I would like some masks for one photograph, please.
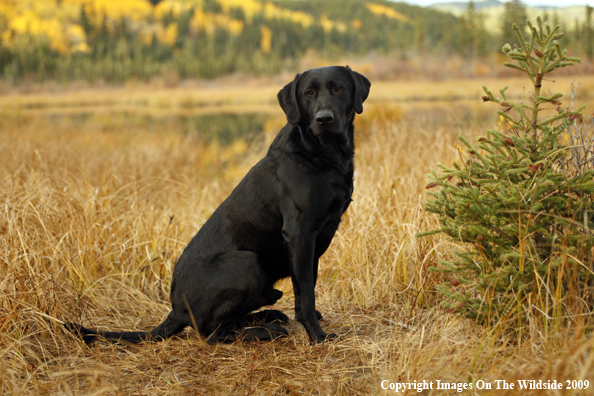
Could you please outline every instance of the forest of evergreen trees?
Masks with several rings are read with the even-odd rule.
[[[258,75],[296,68],[298,60],[307,52],[326,59],[350,56],[361,58],[371,54],[407,57],[421,53],[447,57],[454,54],[472,58],[490,55],[501,48],[502,40],[514,42],[515,38],[490,34],[485,29],[482,16],[471,2],[461,17],[426,8],[382,0],[368,2],[357,0],[245,0],[122,0],[117,8],[106,8],[98,0],[45,0],[53,3],[56,19],[48,20],[47,9],[36,18],[37,9],[23,10],[14,2],[0,5],[0,78],[15,84],[23,79],[68,81],[81,80],[119,82],[134,78],[143,80],[169,72],[177,73],[182,78],[208,78],[236,72]],[[592,7],[586,7],[587,21],[569,34],[566,42],[573,52],[592,57]],[[506,5],[502,26],[525,23],[526,18],[525,8],[519,0],[514,0]]]

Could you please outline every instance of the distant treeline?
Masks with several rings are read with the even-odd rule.
[[[447,56],[453,54],[475,58],[491,54],[500,49],[504,38],[486,32],[481,16],[471,3],[464,15],[459,18],[436,10],[382,0],[368,2],[357,0],[163,0],[123,0],[105,7],[105,0],[47,0],[43,13],[34,5],[27,9],[18,3],[0,4],[0,77],[15,84],[23,79],[70,81],[81,80],[119,82],[134,78],[142,80],[172,72],[183,78],[208,78],[231,73],[266,74],[294,68],[307,51],[327,60],[345,56],[364,57],[371,54],[407,57],[422,53]],[[568,34],[568,47],[590,56],[592,39],[591,8],[586,23]],[[526,19],[524,8],[518,0],[514,0],[506,9],[502,24],[521,23]],[[47,18],[47,3],[52,3],[56,18]]]

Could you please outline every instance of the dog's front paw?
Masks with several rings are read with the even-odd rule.
[[[338,335],[335,333],[322,333],[312,338],[312,342],[317,343],[321,343],[330,341],[334,340],[338,338]]]
[[[328,333],[324,341],[332,341],[337,339],[340,337],[335,333]]]

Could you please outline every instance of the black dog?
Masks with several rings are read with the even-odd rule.
[[[370,88],[369,79],[347,67],[332,66],[310,70],[298,75],[278,93],[278,100],[289,122],[280,132],[271,145],[266,156],[253,167],[230,195],[216,210],[185,249],[175,267],[171,291],[172,311],[163,323],[148,332],[114,332],[94,331],[73,323],[66,323],[67,328],[89,343],[100,337],[115,341],[141,342],[147,340],[161,340],[179,333],[187,326],[194,326],[210,343],[234,341],[239,338],[246,340],[268,340],[289,335],[287,330],[278,323],[288,322],[287,316],[278,310],[253,311],[275,303],[283,294],[272,287],[278,279],[291,276],[295,295],[295,317],[304,326],[312,342],[321,342],[337,335],[325,333],[320,326],[321,314],[315,310],[315,291],[319,258],[327,249],[351,200],[353,188],[354,133],[353,122],[356,113],[361,113]]]

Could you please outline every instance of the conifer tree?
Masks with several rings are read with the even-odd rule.
[[[521,0],[511,0],[505,4],[500,26],[501,30],[501,43],[510,43],[512,46],[519,43],[514,32],[508,28],[514,24],[520,27],[520,30],[523,31],[527,17],[525,5],[523,4]]]
[[[587,4],[585,8],[586,12],[586,17],[584,27],[584,32],[583,43],[584,51],[586,55],[589,60],[593,60],[594,56],[594,33],[592,25],[592,13],[594,8],[588,5]]]
[[[461,54],[467,56],[468,58],[475,59],[480,56],[487,54],[490,49],[489,42],[489,37],[484,25],[484,16],[476,7],[474,1],[470,1],[464,13],[460,16],[460,20],[458,26],[458,49]]]
[[[490,130],[474,145],[459,135],[464,148],[459,150],[463,161],[450,167],[439,165],[440,172],[432,172],[426,189],[440,188],[429,193],[430,199],[424,203],[424,209],[439,216],[440,229],[419,233],[419,237],[441,232],[462,245],[453,262],[444,262],[441,271],[451,274],[452,280],[437,287],[444,297],[444,305],[457,312],[485,323],[492,324],[506,318],[521,320],[525,311],[536,307],[545,319],[562,317],[563,304],[580,300],[581,309],[589,309],[593,301],[589,286],[593,268],[594,235],[590,231],[594,198],[594,170],[589,166],[579,172],[568,171],[567,160],[571,153],[568,136],[568,124],[582,121],[581,108],[564,110],[561,103],[562,93],[548,94],[551,80],[544,79],[546,75],[558,68],[569,66],[581,60],[570,57],[560,48],[559,41],[563,36],[557,27],[552,29],[538,18],[537,27],[528,23],[532,35],[526,41],[518,25],[513,25],[519,46],[514,49],[507,43],[502,49],[513,61],[504,65],[525,73],[531,82],[532,92],[517,104],[506,95],[507,86],[500,91],[500,99],[484,86],[484,101],[498,104],[501,109],[497,112],[504,121],[505,130]],[[545,92],[542,86],[549,84]]]

